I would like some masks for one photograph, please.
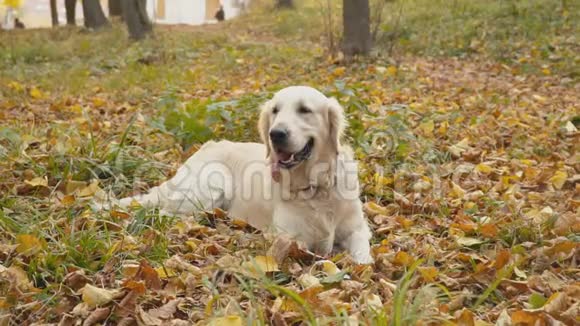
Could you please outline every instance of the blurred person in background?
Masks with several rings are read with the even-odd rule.
[[[223,7],[223,5],[220,5],[220,9],[216,12],[215,17],[218,22],[224,21],[225,17],[225,13]]]

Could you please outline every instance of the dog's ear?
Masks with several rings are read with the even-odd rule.
[[[329,137],[333,150],[338,154],[339,149],[340,145],[340,141],[346,126],[346,122],[343,108],[342,107],[335,98],[330,98],[328,101],[328,110],[329,132]]]
[[[270,151],[271,151],[269,143],[270,116],[272,109],[272,105],[273,105],[271,101],[268,101],[262,105],[258,123],[258,128],[262,141],[266,147],[267,151],[266,157],[270,157]]]

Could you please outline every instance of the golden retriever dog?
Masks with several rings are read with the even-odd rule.
[[[157,207],[166,213],[177,214],[188,214],[217,207],[228,211],[230,216],[240,219],[265,232],[284,233],[306,244],[310,250],[322,255],[329,255],[334,248],[346,249],[357,263],[371,263],[370,244],[371,233],[362,211],[362,203],[359,197],[358,168],[351,149],[340,142],[345,125],[343,109],[335,99],[327,97],[315,89],[303,86],[293,86],[282,89],[262,106],[258,127],[264,144],[223,141],[206,143],[181,166],[174,177],[144,194],[119,200],[120,206],[127,207],[134,201],[145,207]]]

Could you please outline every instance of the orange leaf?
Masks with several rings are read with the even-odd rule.
[[[428,267],[419,267],[418,269],[421,275],[425,281],[430,282],[434,282],[436,277],[438,276],[438,272],[436,268],[432,266]]]
[[[507,249],[503,249],[498,252],[498,253],[495,260],[494,267],[498,270],[502,268],[509,262],[511,255],[509,250]]]
[[[125,287],[123,288],[129,289],[136,292],[138,294],[144,294],[146,291],[146,287],[144,282],[142,281],[128,280],[123,286]]]
[[[489,224],[484,224],[480,227],[480,231],[483,236],[487,238],[492,238],[496,237],[498,233],[498,228],[493,224],[491,224],[487,223]]]
[[[517,311],[516,311],[511,314],[511,320],[513,324],[535,325],[537,323],[535,322],[539,320],[539,315],[540,314],[531,312],[521,310]]]
[[[151,266],[146,260],[142,260],[140,264],[139,270],[134,278],[137,280],[144,280],[148,288],[152,289],[157,290],[161,289],[161,281],[155,269],[151,267]]]
[[[413,221],[405,218],[401,216],[397,216],[396,219],[397,222],[405,229],[409,229],[414,223]]]
[[[458,326],[475,326],[474,314],[469,310],[464,308],[461,312],[462,313],[458,316],[456,321]]]
[[[572,250],[579,246],[578,244],[572,241],[564,241],[553,245],[555,246],[546,249],[546,253],[551,254],[558,254],[563,253],[567,254],[568,253]]]
[[[123,219],[127,219],[131,217],[131,215],[125,212],[114,210],[110,212],[111,216],[111,217],[116,218]]]

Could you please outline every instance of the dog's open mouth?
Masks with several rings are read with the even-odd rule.
[[[294,153],[289,153],[281,151],[276,151],[276,156],[278,160],[277,162],[278,166],[285,169],[289,169],[310,158],[312,151],[314,143],[314,139],[310,138],[306,145],[299,151]]]

